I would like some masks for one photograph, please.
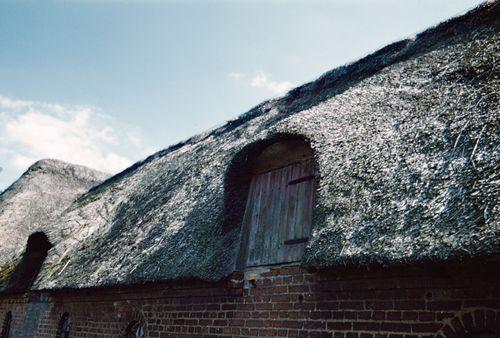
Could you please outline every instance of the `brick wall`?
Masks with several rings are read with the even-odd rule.
[[[500,291],[497,274],[492,266],[470,268],[456,267],[430,269],[379,269],[375,271],[337,271],[310,273],[293,266],[248,271],[245,275],[237,274],[220,283],[186,282],[154,284],[140,286],[18,295],[0,296],[0,315],[2,319],[7,311],[12,311],[14,337],[55,337],[59,320],[64,312],[71,314],[71,337],[122,337],[127,327],[133,320],[143,322],[147,337],[188,337],[269,336],[358,338],[467,337],[467,333],[484,332],[497,333],[487,337],[500,337]]]

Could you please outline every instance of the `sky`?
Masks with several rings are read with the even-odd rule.
[[[462,13],[478,5],[481,0],[423,0],[237,1],[83,0],[51,1],[0,0],[0,168],[0,191],[8,187],[35,161],[45,158],[54,158],[115,174],[138,160],[198,133],[215,127],[243,113],[264,100],[285,94],[287,90],[316,78],[326,71],[360,58],[390,43],[413,35],[444,20]]]

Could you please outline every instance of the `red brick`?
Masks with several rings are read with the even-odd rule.
[[[427,309],[433,311],[452,311],[459,310],[461,307],[461,302],[459,301],[432,301],[427,303]]]
[[[390,310],[394,309],[394,303],[391,301],[367,301],[366,304],[366,309],[381,310]]]
[[[411,324],[412,330],[412,332],[419,333],[434,333],[438,331],[442,326],[442,324],[438,323],[414,323],[416,324]]]
[[[328,322],[327,325],[327,329],[330,330],[351,330],[352,327],[352,323],[346,322]]]
[[[380,325],[382,325],[378,322],[354,322],[353,325],[353,330],[356,331],[379,331],[380,329]]]
[[[381,331],[396,332],[406,332],[411,333],[411,325],[406,323],[393,323],[383,322],[380,327]]]
[[[436,316],[434,312],[420,312],[419,311],[418,316],[419,321],[434,321]]]
[[[495,293],[495,284],[472,274],[462,281],[459,277],[441,278],[430,277],[423,273],[413,276],[414,281],[409,282],[411,272],[405,272],[408,276],[404,282],[396,275],[374,272],[360,272],[332,273],[313,275],[301,272],[299,268],[273,268],[270,277],[257,279],[257,288],[245,289],[236,282],[207,283],[201,282],[172,283],[165,287],[152,286],[147,289],[136,287],[108,291],[102,290],[62,292],[55,296],[54,306],[40,317],[41,324],[37,336],[52,337],[56,334],[57,321],[64,310],[72,313],[72,336],[76,338],[92,336],[114,337],[122,334],[131,318],[142,312],[149,336],[162,337],[244,336],[333,337],[384,338],[393,337],[414,338],[419,337],[456,336],[472,329],[496,328],[500,323],[500,312],[497,316],[500,292]],[[8,308],[13,308],[13,325],[22,325],[27,298],[0,295],[0,322]],[[489,305],[492,309],[467,312],[466,304]],[[232,294],[230,290],[242,290],[240,295]],[[21,335],[16,328],[13,334]],[[99,302],[99,308],[91,302]],[[444,281],[452,279],[448,285]],[[427,292],[433,295],[426,297]]]

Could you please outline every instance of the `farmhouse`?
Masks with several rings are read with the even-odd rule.
[[[500,159],[498,120],[500,39],[499,2],[488,2],[462,16],[454,18],[411,38],[388,46],[353,63],[337,68],[277,99],[266,101],[225,125],[169,147],[111,177],[83,167],[52,160],[38,161],[0,196],[0,311],[1,337],[218,337],[261,336],[362,338],[459,337],[500,337],[498,164]]]

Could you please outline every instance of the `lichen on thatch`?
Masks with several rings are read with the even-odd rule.
[[[3,286],[7,281],[11,274],[15,269],[16,266],[19,262],[21,260],[20,257],[16,257],[3,264],[4,265],[0,267],[0,286]]]

